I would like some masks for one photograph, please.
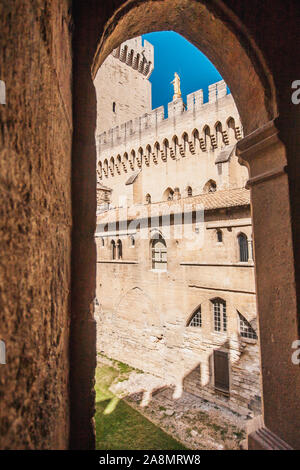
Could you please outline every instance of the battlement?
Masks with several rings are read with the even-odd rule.
[[[151,74],[154,69],[154,48],[152,44],[145,40],[143,44],[141,36],[128,40],[124,42],[117,48],[113,50],[112,55],[114,58],[118,59],[139,72],[149,78]]]
[[[178,99],[174,100],[168,104],[168,117],[165,117],[164,109],[163,105],[150,112],[124,123],[98,135],[96,140],[98,152],[108,149],[126,142],[143,131],[154,129],[157,131],[162,125],[172,124],[175,118],[180,116],[180,120],[191,115],[199,115],[202,111],[209,112],[209,107],[218,105],[218,101],[224,99],[227,95],[227,87],[225,82],[222,80],[213,84],[208,87],[208,102],[204,104],[203,97],[203,90],[201,89],[187,95],[187,106],[185,106],[182,99]],[[137,38],[130,41],[135,41],[142,38]]]

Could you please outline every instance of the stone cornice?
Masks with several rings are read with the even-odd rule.
[[[287,169],[284,146],[279,136],[278,122],[278,118],[270,121],[252,133],[240,140],[237,144],[236,152],[238,156],[239,163],[248,167],[250,173],[250,177],[246,184],[246,188],[249,189],[250,187],[268,180],[273,179],[286,173]],[[270,152],[274,152],[275,157],[275,149],[282,148],[280,161],[276,158],[270,158]],[[265,163],[262,161],[265,157]],[[260,171],[264,167],[264,171]]]
[[[275,124],[275,120],[271,120],[266,124],[256,130],[252,133],[240,140],[237,144],[237,152],[238,156],[244,160],[249,161],[251,156],[255,156],[266,148],[276,144],[281,143],[278,136],[279,132]]]
[[[293,450],[292,447],[280,438],[274,433],[265,426],[261,415],[255,418],[249,423],[247,427],[248,437],[248,450]]]

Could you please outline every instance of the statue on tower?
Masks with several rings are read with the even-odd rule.
[[[179,98],[181,98],[182,94],[181,96],[180,83],[180,79],[179,75],[175,72],[174,76],[174,80],[170,83],[174,85],[174,92],[173,101]]]

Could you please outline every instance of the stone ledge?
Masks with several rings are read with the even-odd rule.
[[[115,264],[138,264],[138,261],[122,260],[97,260],[97,263]]]
[[[254,268],[254,263],[234,263],[236,264],[228,263],[207,263],[189,262],[180,262],[180,265],[183,266],[208,266],[227,267],[241,267]]]
[[[248,426],[248,450],[293,450],[293,448],[274,433],[270,430],[264,425],[262,416],[258,416],[251,421]]]

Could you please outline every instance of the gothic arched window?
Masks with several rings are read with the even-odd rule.
[[[138,153],[139,153],[139,157],[141,163],[142,161],[143,153],[143,149],[140,147]]]
[[[173,200],[174,196],[174,190],[171,188],[167,188],[164,192],[163,196],[163,200],[166,201]]]
[[[178,137],[176,136],[174,136],[172,140],[173,144],[173,147],[175,156],[177,155],[178,141]]]
[[[101,161],[99,161],[98,166],[98,174],[100,179],[102,179],[102,165]]]
[[[148,144],[146,148],[147,154],[147,156],[150,162],[151,152],[151,146],[149,145]]]
[[[184,152],[186,152],[188,149],[188,134],[186,133],[184,133],[182,137],[183,145]]]
[[[122,259],[122,243],[120,239],[117,242],[117,257],[118,259]]]
[[[147,204],[151,204],[151,195],[148,193],[145,198]]]
[[[223,299],[217,298],[211,301],[213,306],[214,326],[214,330],[218,332],[226,332],[227,330],[227,318],[226,307],[226,303]]]
[[[201,307],[199,306],[194,312],[187,326],[192,327],[197,327],[201,328],[202,326],[202,320]]]
[[[166,158],[168,157],[169,147],[169,142],[166,138],[163,143],[163,146],[164,154]]]
[[[166,243],[164,239],[160,234],[159,237],[152,240],[151,245],[152,269],[159,270],[167,270],[167,248]]]
[[[210,140],[210,130],[209,126],[205,126],[203,130],[205,146],[206,146],[207,150],[209,150],[210,146],[209,144]]]
[[[205,184],[204,188],[204,192],[206,193],[215,192],[217,189],[217,185],[215,181],[214,180],[210,180]]]
[[[230,143],[234,143],[236,139],[236,131],[235,122],[234,118],[230,117],[227,121],[227,125],[228,131],[229,141]]]
[[[133,167],[134,170],[135,162],[135,152],[133,149],[131,152],[131,163]]]
[[[113,177],[114,173],[114,168],[115,166],[114,159],[115,158],[111,157],[110,162],[110,171]]]
[[[215,133],[217,147],[221,145],[223,141],[222,126],[221,122],[218,122],[215,127]]]
[[[103,168],[105,176],[108,177],[108,161],[106,158],[103,163]]]
[[[196,128],[193,132],[193,137],[194,145],[195,151],[197,147],[197,143],[199,142],[199,132]]]
[[[158,142],[156,142],[154,147],[155,149],[155,154],[157,161],[159,157],[160,146]]]
[[[114,240],[111,240],[111,259],[114,260],[116,259],[116,245]]]
[[[238,236],[239,252],[239,258],[241,262],[248,262],[249,257],[248,250],[248,241],[247,237],[244,233],[240,233]]]
[[[128,154],[126,151],[123,156],[123,163],[126,171],[127,173],[128,159]]]

